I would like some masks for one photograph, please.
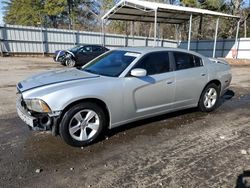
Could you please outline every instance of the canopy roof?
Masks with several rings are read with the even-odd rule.
[[[213,11],[202,9],[186,7],[172,5],[168,4],[152,2],[145,1],[139,0],[122,0],[113,7],[113,8],[102,17],[102,19],[115,20],[131,21],[148,22],[155,22],[155,13],[157,10],[157,22],[160,23],[177,24],[181,24],[189,20],[191,14],[194,17],[198,16],[205,15],[217,17],[240,18],[237,16],[231,15]]]

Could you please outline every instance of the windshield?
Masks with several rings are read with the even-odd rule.
[[[124,51],[114,50],[115,51],[111,51],[101,56],[94,60],[90,63],[83,67],[82,70],[92,73],[105,76],[118,77],[130,64],[132,62],[140,55],[140,53]]]

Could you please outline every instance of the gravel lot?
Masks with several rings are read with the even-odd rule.
[[[15,108],[16,83],[28,76],[35,73],[51,69],[63,68],[52,62],[52,58],[22,58],[13,57],[9,58],[0,58],[0,170],[0,187],[102,187],[188,187],[249,187],[250,178],[250,66],[232,66],[233,79],[230,91],[226,93],[220,101],[220,106],[212,113],[202,113],[194,109],[173,113],[126,125],[108,132],[105,140],[85,148],[74,148],[67,145],[58,137],[54,137],[47,133],[31,132],[17,116]]]

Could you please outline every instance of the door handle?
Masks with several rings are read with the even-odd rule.
[[[202,73],[201,76],[206,76],[206,73]]]
[[[172,81],[168,81],[167,84],[172,84],[174,82]]]

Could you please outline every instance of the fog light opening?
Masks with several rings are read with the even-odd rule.
[[[44,117],[40,118],[40,125],[44,126],[42,127],[47,127],[48,128],[51,124],[52,123],[51,118],[47,116],[42,116]]]

